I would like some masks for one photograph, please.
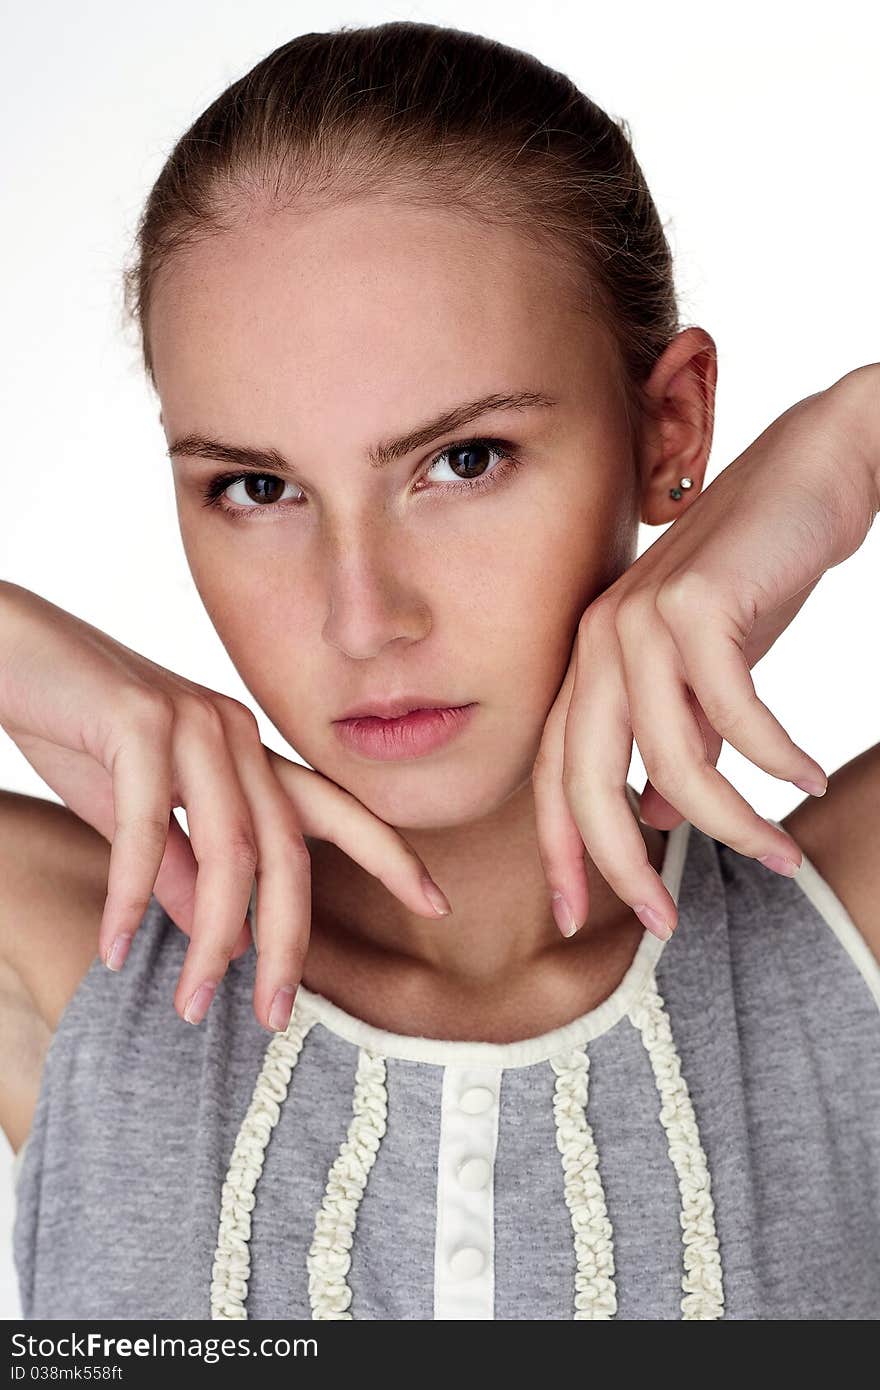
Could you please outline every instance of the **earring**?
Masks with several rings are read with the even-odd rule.
[[[682,477],[678,486],[669,490],[669,496],[675,500],[680,500],[682,496],[682,490],[689,490],[693,485],[693,480],[689,477]]]

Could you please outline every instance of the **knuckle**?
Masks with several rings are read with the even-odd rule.
[[[590,801],[589,788],[588,784],[589,780],[582,769],[574,765],[566,763],[563,767],[561,779],[563,789],[568,800],[576,799],[582,801],[587,805]]]
[[[300,831],[292,826],[283,833],[283,846],[285,855],[288,861],[292,861],[298,872],[311,871],[311,855]]]
[[[644,591],[637,590],[624,595],[617,604],[614,616],[615,629],[619,637],[627,637],[643,633],[646,625],[654,615],[654,601],[652,595]]]
[[[174,702],[168,693],[156,687],[143,684],[133,684],[124,691],[121,697],[121,706],[126,720],[137,727],[148,729],[152,735],[158,728],[159,732],[170,730],[174,720]]]
[[[266,943],[259,957],[260,974],[262,978],[285,981],[291,984],[297,984],[305,967],[308,951],[308,942],[298,937],[290,937],[283,939],[274,939],[270,944]]]
[[[708,605],[711,587],[703,576],[698,571],[692,569],[679,572],[667,577],[660,586],[656,598],[657,608],[663,618],[671,624],[686,618],[691,621],[694,615]]]
[[[215,701],[206,695],[189,691],[179,699],[180,712],[187,721],[204,736],[215,737],[224,735],[224,727],[222,717]]]
[[[532,770],[532,780],[535,782],[542,782],[549,777],[551,767],[550,754],[546,745],[543,741],[534,759]]]
[[[754,708],[754,700],[747,699],[745,705],[739,699],[735,704],[720,695],[713,694],[703,700],[703,708],[709,721],[716,730],[732,733],[742,724]]]
[[[203,935],[198,943],[199,953],[199,967],[195,974],[213,978],[222,977],[230,962],[235,944],[234,940],[225,940],[220,937],[213,936],[208,937]]]
[[[252,873],[256,868],[259,858],[258,851],[253,833],[249,827],[240,824],[230,830],[224,842],[222,853],[224,858],[227,862],[231,859],[234,866]]]
[[[169,830],[169,819],[146,814],[139,816],[135,815],[124,819],[118,819],[116,823],[116,834],[136,839],[139,846],[144,844],[151,850],[165,847]]]
[[[219,936],[203,934],[199,940],[193,937],[193,958],[186,963],[191,971],[188,984],[184,988],[181,998],[182,1004],[181,1013],[202,982],[209,980],[219,983],[226,973],[231,960],[234,947],[234,941],[225,941]]]
[[[274,789],[270,798],[271,806],[269,824],[272,844],[278,844],[286,851],[309,854],[303,837],[303,832],[298,810],[288,796],[275,794]]]
[[[600,641],[613,630],[615,613],[620,601],[613,605],[610,601],[600,596],[587,607],[579,620],[578,627],[578,639],[581,644]]]
[[[652,755],[644,761],[651,783],[662,796],[671,802],[680,795],[685,779],[681,764],[664,752],[660,752]]]
[[[222,717],[228,721],[229,725],[245,736],[255,736],[259,738],[260,734],[258,722],[252,710],[246,705],[232,697],[221,695],[218,699],[217,704]]]
[[[151,894],[135,893],[123,888],[108,891],[106,897],[106,904],[115,914],[124,915],[133,919],[137,916],[143,916],[149,904]]]

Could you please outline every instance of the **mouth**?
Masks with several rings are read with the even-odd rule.
[[[442,747],[463,730],[477,709],[477,702],[459,706],[421,705],[396,715],[370,714],[351,716],[334,721],[334,728],[340,740],[350,751],[373,761],[406,760],[426,755]]]

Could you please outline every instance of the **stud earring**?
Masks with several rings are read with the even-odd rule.
[[[683,494],[682,490],[689,490],[693,485],[693,480],[689,477],[681,477],[678,487],[671,488],[669,491],[669,496],[675,500],[680,500]]]

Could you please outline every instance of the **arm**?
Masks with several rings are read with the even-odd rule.
[[[829,777],[827,791],[822,798],[805,798],[781,823],[836,894],[879,961],[880,957],[880,762],[880,744],[875,744],[845,763]],[[875,498],[875,511],[880,511],[880,364],[869,364],[849,373],[834,385],[840,401],[846,437],[851,441],[854,471],[866,479],[868,496]]]

